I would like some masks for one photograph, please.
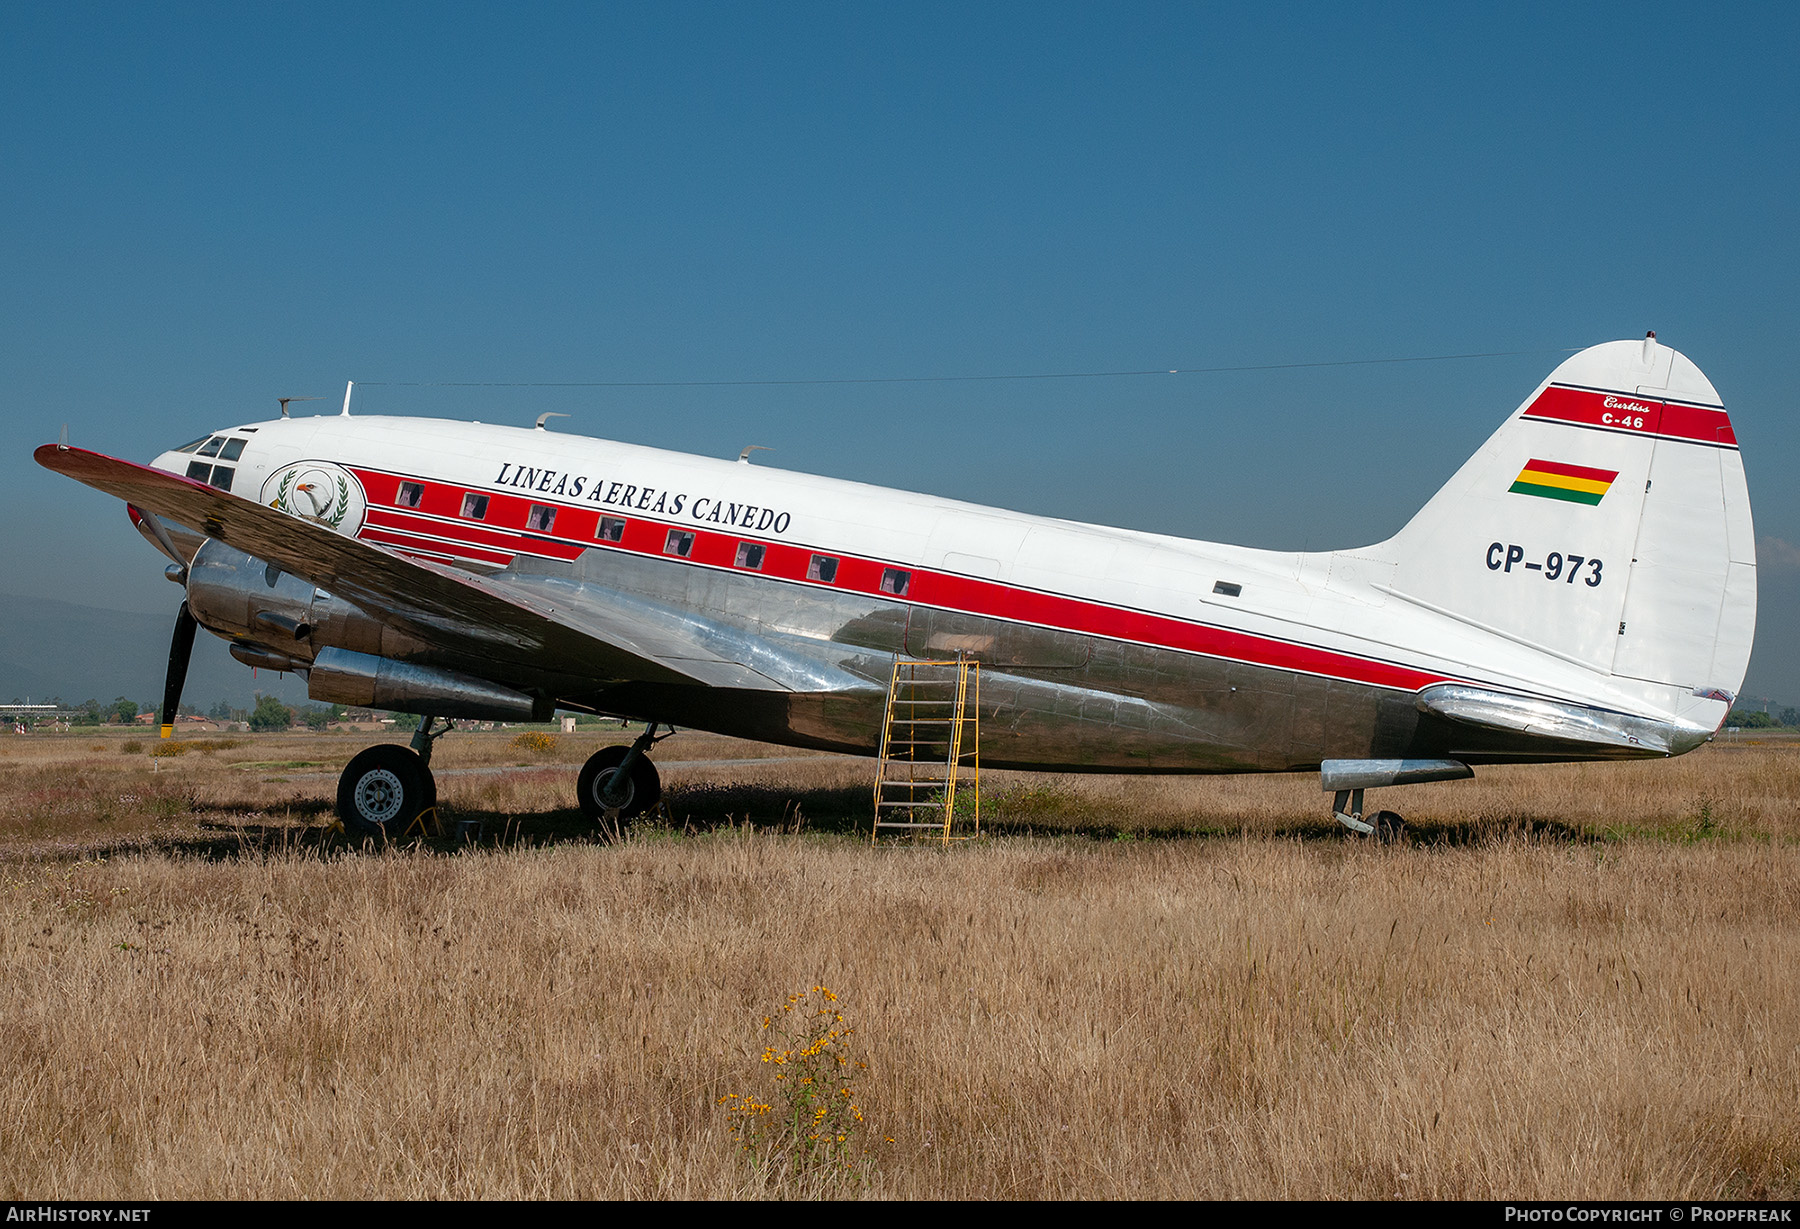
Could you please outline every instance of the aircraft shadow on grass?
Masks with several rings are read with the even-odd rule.
[[[196,832],[158,838],[153,845],[164,852],[226,860],[250,854],[288,853],[315,854],[403,847],[452,853],[473,843],[492,848],[612,842],[614,834],[573,806],[529,814],[445,803],[435,828],[392,841],[348,837],[331,824],[332,804],[326,799],[298,799],[287,809],[298,823],[203,821]],[[867,838],[872,814],[872,796],[866,787],[783,788],[778,785],[733,784],[672,787],[661,811],[624,828],[626,834],[673,841],[741,827],[762,835],[805,835]],[[1191,823],[1129,823],[1084,804],[1059,813],[1002,804],[983,815],[982,834],[989,838],[1062,839],[1120,844],[1283,839],[1315,845],[1346,845],[1346,832],[1328,821],[1297,815],[1285,822],[1246,824],[1225,815],[1196,815]],[[1421,820],[1402,829],[1397,844],[1456,847],[1520,839],[1552,843],[1585,844],[1607,839],[1590,828],[1559,820],[1520,816],[1467,820]],[[142,851],[142,844],[121,843],[112,853]],[[220,806],[219,810],[255,813],[255,806]]]

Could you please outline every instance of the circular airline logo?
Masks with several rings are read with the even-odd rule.
[[[337,531],[353,534],[361,527],[367,502],[358,481],[347,469],[329,462],[305,461],[284,467],[271,475],[264,484],[261,498],[268,506]]]

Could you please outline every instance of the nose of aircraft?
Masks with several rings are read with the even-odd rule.
[[[169,450],[158,455],[148,463],[154,468],[176,474],[184,474],[191,457],[187,454],[174,450]]]

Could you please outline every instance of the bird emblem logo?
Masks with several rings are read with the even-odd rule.
[[[325,462],[303,462],[285,467],[269,478],[264,489],[264,502],[275,509],[336,531],[353,532],[361,525],[363,500],[360,485],[351,474],[340,466]],[[354,511],[354,523],[344,530]]]

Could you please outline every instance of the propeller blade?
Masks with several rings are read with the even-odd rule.
[[[127,511],[135,523],[141,523],[149,529],[160,549],[182,569],[182,579],[185,583],[185,575],[188,561],[181,555],[159,518],[154,514],[127,503]]]
[[[198,622],[191,615],[187,604],[184,600],[179,608],[171,641],[160,727],[160,737],[166,739],[171,737],[188,668]]]

